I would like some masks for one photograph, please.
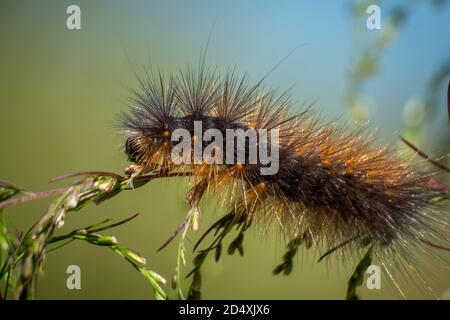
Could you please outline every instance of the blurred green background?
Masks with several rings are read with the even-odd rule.
[[[138,86],[133,68],[139,73],[144,65],[160,67],[168,73],[183,69],[188,62],[196,63],[217,17],[207,52],[207,62],[221,70],[234,66],[257,81],[295,48],[300,47],[265,80],[268,87],[291,88],[297,106],[317,100],[314,108],[327,119],[338,116],[359,121],[370,119],[384,142],[396,143],[396,136],[402,132],[433,156],[449,153],[449,128],[445,107],[446,88],[449,77],[450,47],[450,5],[445,1],[267,1],[4,1],[0,5],[0,177],[32,190],[45,190],[54,187],[46,182],[52,177],[75,171],[100,170],[119,172],[128,164],[122,151],[123,139],[115,127],[117,114],[128,109],[130,89]],[[301,251],[293,273],[288,277],[270,275],[272,270],[280,261],[285,245],[276,234],[262,235],[256,230],[248,233],[245,244],[245,257],[226,256],[218,263],[209,260],[204,273],[203,298],[274,299],[341,299],[345,297],[346,283],[354,267],[339,263],[315,263],[318,253]],[[67,217],[63,232],[109,218],[124,218],[136,212],[142,213],[136,220],[111,231],[123,244],[136,250],[148,258],[150,268],[170,279],[175,267],[176,242],[160,253],[155,251],[181,222],[188,209],[183,197],[188,188],[187,180],[155,181],[133,192],[126,192],[99,207],[91,206]],[[112,252],[80,242],[75,242],[64,249],[49,253],[46,269],[38,284],[38,299],[114,298],[133,299],[152,299],[150,285]],[[25,229],[43,213],[48,201],[42,200],[9,209],[5,213],[9,223],[19,230]],[[427,279],[438,295],[449,295],[450,274],[443,269],[433,274]],[[365,7],[377,2],[382,10],[382,30],[367,30]],[[384,276],[381,290],[360,289],[361,297],[368,299],[399,298]],[[214,196],[202,204],[202,231],[226,210],[215,208]],[[71,31],[66,28],[66,7],[77,3],[81,9],[82,30]],[[66,289],[66,267],[72,264],[80,265],[82,274],[82,290]],[[409,298],[429,298],[423,285],[416,286],[408,282],[401,287]]]

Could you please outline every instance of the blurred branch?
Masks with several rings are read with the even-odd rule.
[[[344,101],[352,116],[355,120],[364,121],[368,119],[368,112],[361,101],[361,91],[368,79],[375,76],[379,70],[379,61],[384,51],[396,38],[400,29],[407,19],[412,8],[416,1],[408,1],[407,3],[398,5],[393,9],[388,17],[383,24],[383,29],[379,30],[376,35],[366,46],[352,64],[345,91],[344,97]],[[355,25],[354,32],[361,30],[362,26],[366,26],[363,22],[366,18],[366,9],[369,5],[378,4],[382,1],[353,1],[351,5],[351,12]],[[358,51],[356,47],[356,36],[353,41],[354,51]]]

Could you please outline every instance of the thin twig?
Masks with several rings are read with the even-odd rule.
[[[427,154],[421,150],[416,146],[415,145],[404,138],[402,137],[400,137],[401,141],[402,141],[412,149],[419,155],[437,167],[445,171],[450,173],[450,169],[449,167],[445,165],[440,163],[432,158]]]
[[[317,263],[324,259],[326,257],[330,254],[352,242],[361,237],[363,236],[356,236],[346,240],[338,245],[334,247],[333,247],[326,252],[318,259]]]
[[[60,188],[53,189],[48,191],[38,192],[28,193],[23,196],[18,198],[14,198],[1,202],[0,203],[0,210],[10,206],[21,204],[30,201],[51,196],[56,195],[62,194],[71,188],[72,187],[62,187]]]
[[[443,250],[450,251],[450,247],[446,247],[444,246],[438,245],[427,240],[422,238],[419,238],[419,240],[426,244],[435,248],[441,249]]]
[[[11,189],[17,191],[23,191],[24,189],[8,181],[2,180],[0,180],[0,187]]]
[[[97,232],[113,228],[119,226],[132,220],[136,218],[139,214],[140,213],[137,213],[132,216],[123,220],[120,221],[106,226],[100,227],[96,229],[89,229],[89,232]]]
[[[171,173],[156,175],[144,175],[133,178],[134,181],[150,181],[154,179],[160,178],[179,177],[183,177],[192,176],[192,173],[190,172],[183,172],[179,173],[175,172],[176,173]]]
[[[63,242],[63,243],[56,246],[50,249],[46,250],[46,253],[48,253],[60,248],[69,244],[74,241],[76,240],[73,238],[69,239],[67,240],[69,241]]]
[[[98,232],[113,228],[128,222],[136,218],[139,214],[140,213],[136,213],[136,214],[123,220],[117,222],[112,224],[101,227],[94,229],[90,226],[80,229],[75,230],[67,234],[53,237],[47,240],[47,244],[58,242],[72,237],[79,231],[82,230],[90,231],[88,232],[91,233]],[[108,221],[110,220],[106,220],[104,221]]]
[[[51,183],[67,179],[68,178],[82,176],[108,176],[116,178],[121,178],[121,176],[115,173],[103,171],[87,171],[83,172],[79,172],[71,173],[53,178],[48,181]]]
[[[56,195],[62,194],[71,188],[71,186],[40,192],[30,192],[21,197],[7,200],[0,203],[0,210],[10,206],[21,204],[25,202],[31,201],[51,196]],[[148,175],[140,176],[133,179],[136,181],[142,181],[140,182],[149,181],[159,178],[178,177],[192,176],[192,173],[188,172],[183,172],[181,173],[170,173],[162,175]],[[96,172],[92,171],[90,172],[83,172],[68,174],[64,176],[58,177],[51,180],[53,182],[67,177],[80,175],[92,173],[96,173],[100,176],[105,175],[110,176],[117,177],[121,180],[125,180],[130,178],[120,176],[114,173],[102,172],[98,171]]]
[[[429,178],[426,182],[427,186],[428,186],[434,189],[439,190],[445,193],[450,193],[450,186],[447,185],[439,182],[433,178]]]
[[[157,251],[158,252],[165,248],[183,229],[190,220],[190,218],[188,215],[183,221],[177,228],[173,233],[163,244]]]
[[[193,248],[193,251],[194,253],[200,244],[206,237],[211,231],[217,227],[217,230],[219,230],[226,222],[232,218],[232,214],[228,214],[218,220],[212,225],[204,232],[196,243]]]

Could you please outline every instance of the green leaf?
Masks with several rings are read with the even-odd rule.
[[[288,275],[292,272],[293,266],[293,259],[297,253],[299,247],[302,243],[306,242],[307,247],[311,246],[306,233],[296,237],[290,241],[287,245],[287,251],[283,255],[283,262],[278,265],[275,268],[272,272],[273,275],[277,275],[283,272],[283,275]]]
[[[200,269],[197,269],[194,274],[192,283],[189,289],[188,295],[188,299],[191,300],[200,300],[201,298],[201,276]]]
[[[359,298],[356,293],[356,289],[363,284],[365,272],[372,262],[372,253],[373,245],[372,245],[358,264],[348,282],[347,293],[346,300],[358,300]]]

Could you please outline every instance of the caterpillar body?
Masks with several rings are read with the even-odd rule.
[[[290,236],[307,233],[315,243],[330,248],[346,243],[346,248],[359,250],[371,243],[377,253],[389,252],[407,257],[412,248],[429,243],[448,245],[448,205],[434,200],[443,193],[428,183],[433,174],[426,164],[404,157],[386,146],[374,146],[374,136],[368,133],[366,128],[351,129],[337,121],[321,123],[310,109],[297,113],[292,112],[289,94],[279,94],[273,90],[265,90],[261,82],[251,86],[246,76],[238,78],[233,71],[221,76],[201,65],[196,72],[192,67],[167,81],[160,73],[155,76],[151,74],[140,80],[140,91],[135,92],[131,109],[122,119],[122,129],[126,137],[125,149],[130,161],[134,162],[139,173],[147,172],[185,174],[192,176],[194,186],[187,195],[191,206],[195,208],[207,189],[220,193],[236,217],[248,225],[255,221],[264,226],[276,223]],[[227,129],[277,129],[279,138],[277,142],[279,165],[278,171],[271,175],[261,174],[262,163],[202,163],[178,164],[173,161],[172,151],[177,142],[170,138],[176,129],[185,129],[192,135],[192,149],[195,138],[194,121],[202,122],[202,134],[212,127],[225,135]],[[217,143],[220,152],[224,152],[225,146]],[[202,150],[206,150],[206,143],[201,143]],[[269,138],[266,143],[273,145]]]

